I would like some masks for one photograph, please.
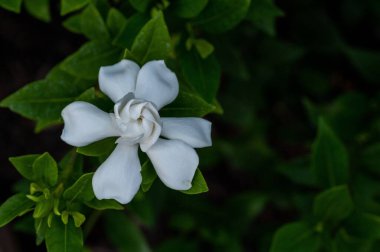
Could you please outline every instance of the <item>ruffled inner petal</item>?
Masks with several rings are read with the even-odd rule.
[[[150,147],[154,145],[159,138],[159,137],[161,133],[161,125],[159,124],[155,121],[151,121],[148,119],[144,119],[142,122],[142,126],[144,130],[145,134],[145,137],[141,140],[140,145],[140,147],[143,152],[146,152]]]

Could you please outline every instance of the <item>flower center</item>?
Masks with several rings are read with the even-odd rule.
[[[142,151],[145,151],[151,147],[157,140],[161,133],[161,121],[157,110],[151,102],[140,99],[135,99],[133,93],[129,93],[114,105],[114,121],[120,131],[120,137],[116,142],[127,142],[131,144],[140,144]]]

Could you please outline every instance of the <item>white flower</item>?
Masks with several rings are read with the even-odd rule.
[[[193,148],[211,146],[211,122],[200,118],[160,118],[158,111],[177,97],[179,87],[176,75],[168,69],[163,61],[150,61],[140,68],[136,63],[128,60],[124,60],[112,66],[101,67],[99,74],[99,85],[101,90],[115,102],[113,113],[106,113],[89,103],[77,101],[70,104],[63,109],[64,128],[61,136],[62,140],[71,145],[81,147],[105,138],[117,136],[117,145],[115,149],[105,162],[95,172],[92,183],[95,196],[99,199],[114,199],[124,204],[130,202],[139,189],[142,179],[140,162],[138,156],[138,147],[148,155],[161,181],[170,188],[177,190],[186,190],[191,188],[191,183],[199,162],[197,154]]]

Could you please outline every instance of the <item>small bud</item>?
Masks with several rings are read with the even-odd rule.
[[[79,228],[84,222],[86,219],[84,215],[78,212],[75,212],[71,213],[71,214],[74,220],[75,226]]]
[[[45,199],[49,199],[50,197],[50,190],[46,188],[42,190],[44,191],[43,192]]]
[[[34,218],[40,218],[45,217],[52,211],[53,205],[53,201],[51,200],[45,200],[42,198],[36,205],[33,215]]]
[[[47,220],[48,227],[51,228],[53,216],[55,216],[51,213],[50,213]]]
[[[59,199],[54,199],[53,207],[53,211],[55,215],[60,216],[61,214],[59,211]]]
[[[35,183],[31,183],[30,186],[30,194],[35,194],[36,192],[40,192],[42,191],[41,187],[37,184]]]
[[[39,196],[30,195],[26,195],[27,198],[35,202],[38,202],[42,200],[41,196],[37,197]]]
[[[61,217],[62,222],[63,222],[66,226],[68,223],[69,212],[67,211],[63,211]]]

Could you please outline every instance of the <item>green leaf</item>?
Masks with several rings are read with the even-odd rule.
[[[234,220],[231,222],[230,227],[236,232],[240,234],[246,233],[250,226],[252,222],[256,220],[256,218],[265,212],[266,206],[270,198],[265,194],[249,191],[250,192],[237,193],[233,195],[230,199],[226,200],[227,205],[226,212],[227,216],[234,216]]]
[[[73,15],[69,17],[63,22],[63,26],[68,30],[71,32],[75,33],[82,34],[81,19],[81,12],[80,14],[74,15]]]
[[[247,17],[255,26],[257,28],[269,35],[272,36],[276,35],[275,24],[276,18],[283,16],[285,16],[281,9],[278,8],[273,2],[273,0],[251,0],[251,5],[247,14]]]
[[[96,142],[86,146],[77,148],[77,152],[83,155],[96,157],[101,156],[108,154],[109,154],[113,151],[116,146],[115,141],[117,140],[113,137],[109,138],[107,138]]]
[[[10,157],[9,160],[16,169],[22,176],[28,180],[33,181],[35,180],[35,176],[33,170],[33,164],[36,159],[41,155],[38,154],[29,154],[31,155],[27,155],[15,157]]]
[[[117,35],[113,41],[113,44],[122,48],[131,48],[134,41],[136,37],[139,33],[140,31],[149,20],[149,16],[145,14],[139,13],[137,13],[129,18],[126,23]]]
[[[300,222],[294,222],[285,225],[276,231],[271,247],[270,252],[317,252],[319,248],[320,244],[320,239],[314,231],[306,223]]]
[[[198,194],[206,192],[209,190],[206,182],[200,170],[198,169],[197,169],[194,176],[192,183],[192,187],[190,189],[185,191],[181,191],[182,193],[189,194]]]
[[[77,154],[74,148],[71,151],[66,154],[60,162],[59,164],[60,170],[60,179],[61,181],[65,181],[69,184],[71,184],[75,182],[83,173],[83,158],[82,156]]]
[[[69,74],[64,72],[56,67],[50,73],[44,80],[37,81],[27,85],[3,100],[0,104],[1,107],[6,107],[17,113],[18,113],[27,118],[34,120],[56,121],[61,118],[61,112],[64,107],[75,100],[77,96],[81,94],[83,91],[88,89],[93,83],[76,78]]]
[[[36,206],[33,213],[33,218],[37,219],[38,218],[43,218],[48,216],[52,211],[54,206],[53,199],[43,199],[45,200],[38,201],[36,204]]]
[[[17,221],[15,221],[13,225],[13,229],[14,231],[30,235],[32,235],[35,233],[34,226],[34,220],[32,216],[30,215],[24,215],[24,216],[17,219]]]
[[[150,188],[157,177],[157,175],[155,169],[154,169],[152,164],[149,159],[142,165],[141,173],[142,175],[142,180],[141,187],[143,192],[145,192],[149,191]]]
[[[56,161],[51,157],[49,153],[46,152],[40,156],[34,161],[33,166],[33,170],[35,177],[36,181],[40,181],[44,184],[49,186],[53,186],[57,183],[58,177],[58,169]]]
[[[63,195],[64,199],[68,200],[70,202],[77,201],[82,202],[86,202],[91,200],[95,197],[94,194],[92,187],[92,178],[94,174],[95,173],[87,173],[83,175],[74,183],[74,184],[67,189],[65,191]]]
[[[108,238],[115,247],[120,251],[146,252],[150,251],[149,247],[141,231],[137,228],[135,224],[130,221],[124,213],[120,212],[116,212],[107,212],[105,220],[106,220],[105,224],[106,232]]]
[[[137,58],[139,63],[142,65],[147,62],[153,60],[165,59],[168,55],[172,48],[170,35],[163,16],[162,12],[160,12],[148,22],[144,26],[138,34],[134,41],[131,49],[131,53]]]
[[[289,179],[294,182],[298,184],[314,187],[317,185],[315,175],[310,168],[310,158],[298,158],[285,163],[281,164],[277,167],[277,171],[284,175]]]
[[[94,40],[94,39],[105,40],[109,39],[109,34],[107,28],[101,15],[97,9],[93,4],[91,4],[86,7],[86,9],[82,12],[81,17],[81,32],[88,38]]]
[[[312,147],[312,167],[320,184],[325,187],[329,187],[346,183],[348,179],[349,175],[349,164],[348,155],[345,147],[326,123],[321,117],[318,125],[318,134],[316,139]]]
[[[195,47],[197,50],[202,59],[205,59],[212,54],[214,50],[214,46],[209,42],[207,40],[201,39],[197,39],[193,41],[195,42],[194,43]],[[218,64],[219,66],[219,63]]]
[[[67,226],[61,222],[58,218],[54,217],[52,222],[52,226],[46,233],[46,247],[49,252],[83,252],[83,238],[82,229],[75,227],[73,220],[69,219]]]
[[[49,22],[51,19],[50,10],[50,6],[49,1],[51,0],[24,0],[25,7],[26,9],[30,14],[36,18],[45,22]]]
[[[105,94],[98,90],[93,87],[91,87],[91,88],[82,93],[77,99],[77,101],[85,101],[94,105],[100,109],[104,111],[109,111],[113,110],[114,105],[115,105]]]
[[[48,128],[59,125],[63,122],[62,121],[61,119],[53,120],[46,120],[42,119],[37,121],[36,124],[34,131],[35,133],[39,133],[45,129]]]
[[[97,41],[92,41],[85,44],[75,53],[64,60],[61,65],[62,69],[75,76],[85,79],[96,80],[97,78],[100,67],[114,64],[120,60],[122,55],[122,49],[116,48],[105,42]]]
[[[191,18],[195,17],[200,14],[202,10],[207,6],[208,0],[177,0],[172,2],[170,7],[173,8],[173,12],[179,17],[184,18]]]
[[[104,20],[106,19],[110,8],[111,8],[109,0],[91,0],[91,3],[94,4],[97,9],[100,13]]]
[[[154,228],[157,222],[157,218],[159,214],[160,210],[158,210],[150,197],[145,194],[141,194],[139,195],[143,197],[135,196],[136,200],[134,200],[127,205],[128,208],[131,213],[133,213],[134,217],[138,222],[150,229],[150,228]]]
[[[368,252],[372,251],[373,245],[371,240],[367,239],[361,239],[357,237],[352,236],[344,229],[340,229],[338,233],[339,234],[336,234],[334,238],[335,238],[334,242],[331,247],[334,251],[339,252]]]
[[[216,111],[217,107],[215,105],[208,103],[196,94],[190,92],[182,91],[180,90],[179,94],[175,101],[167,106],[166,106],[160,111],[160,115],[164,117],[202,117],[207,114]]]
[[[189,84],[199,93],[204,100],[210,103],[214,100],[217,93],[220,81],[221,69],[219,63],[214,55],[210,55],[207,59],[202,59],[196,51],[192,50],[193,51],[183,53],[181,57],[180,62],[182,70],[184,77]]]
[[[211,33],[220,33],[228,31],[234,27],[243,20],[246,15],[250,5],[251,0],[237,0],[233,1],[227,0],[210,0],[206,7],[195,20],[194,25],[198,26],[204,30]]]
[[[34,219],[34,225],[36,236],[36,244],[39,245],[43,242],[45,238],[46,232],[48,229],[47,218],[37,218],[39,219]]]
[[[79,9],[85,6],[89,1],[90,0],[61,0],[61,15],[65,15],[69,13]]]
[[[23,194],[16,194],[6,200],[0,207],[0,227],[2,227],[9,223],[11,221],[18,216],[20,216],[29,211],[33,207],[34,203],[34,202],[30,200]]]
[[[123,210],[124,208],[125,207],[116,201],[111,199],[109,199],[99,200],[95,198],[92,200],[84,203],[87,205],[87,206],[96,210]]]
[[[318,115],[322,115],[325,120],[334,131],[340,139],[350,141],[354,135],[358,135],[364,128],[363,121],[366,119],[370,112],[370,107],[368,98],[363,94],[355,92],[346,92],[339,96],[332,101],[326,104],[317,106],[310,101],[306,100],[304,102],[309,114],[310,118],[314,125],[318,123]],[[350,128],[346,126],[350,124]]]
[[[106,23],[110,33],[112,37],[115,37],[120,32],[127,22],[127,21],[124,15],[118,10],[114,8],[111,8],[108,13]]]
[[[380,63],[380,51],[374,51],[356,48],[352,48],[347,46],[343,49],[349,59],[353,65],[364,78],[368,81],[372,83],[377,84],[380,78],[380,74],[378,70],[378,67]]]
[[[348,233],[356,237],[367,239],[379,239],[380,237],[380,216],[369,213],[355,211],[355,212],[344,221],[344,226]]]
[[[361,154],[361,160],[364,165],[371,171],[375,172],[378,174],[380,174],[380,143],[376,143],[365,148]]]
[[[152,0],[129,0],[129,2],[132,6],[134,8],[138,11],[141,12],[145,12],[149,6]]]
[[[343,220],[349,216],[353,209],[353,203],[350,194],[346,185],[341,186],[337,186],[323,192],[317,196],[314,202],[313,211],[314,216],[316,217],[318,221],[329,224],[333,225]]]
[[[0,7],[4,8],[4,9],[18,13],[20,12],[21,8],[21,6],[22,0],[0,0]]]

